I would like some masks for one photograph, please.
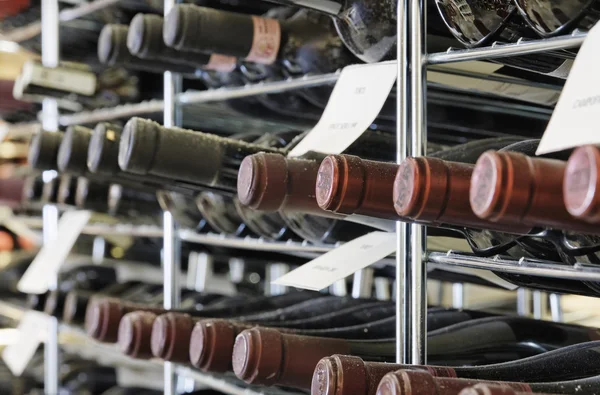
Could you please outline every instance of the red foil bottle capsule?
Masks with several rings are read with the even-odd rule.
[[[600,223],[600,149],[595,146],[585,146],[578,148],[573,152],[568,160],[563,184],[564,202],[565,206],[569,213],[575,217],[591,223]]]
[[[324,159],[319,168],[316,185],[316,197],[318,205],[323,209],[343,214],[357,214],[386,219],[398,219],[393,204],[393,185],[398,166],[398,164],[364,160],[356,156],[346,155],[329,155]]]
[[[566,166],[566,162],[558,160],[539,158],[534,158],[515,152],[496,152],[488,151],[481,156],[475,166],[471,180],[471,186],[469,195],[471,206],[475,214],[482,218],[495,222],[501,222],[512,225],[528,225],[555,228],[593,234],[598,232],[597,228],[570,215],[564,205],[563,190],[563,182]]]
[[[475,165],[463,163],[446,161],[438,158],[428,157],[412,157],[405,159],[400,165],[394,183],[394,206],[397,213],[400,217],[412,219],[419,222],[430,224],[447,224],[520,233],[527,233],[531,230],[531,226],[521,226],[496,224],[478,217],[473,211],[467,198],[469,192],[472,173]]]

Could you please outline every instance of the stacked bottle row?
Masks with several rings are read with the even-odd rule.
[[[53,313],[72,325],[83,325],[90,336],[101,342],[116,343],[124,354],[139,359],[158,358],[176,363],[190,365],[205,372],[218,373],[232,372],[240,379],[250,384],[275,385],[311,390],[313,394],[399,394],[409,388],[416,394],[454,394],[483,380],[524,392],[570,394],[577,388],[580,394],[596,394],[600,371],[598,367],[598,332],[595,328],[515,317],[489,312],[430,307],[427,313],[429,366],[407,366],[395,364],[395,304],[383,301],[338,297],[306,292],[293,292],[277,296],[226,295],[183,291],[181,309],[166,312],[161,306],[162,298],[159,285],[129,282],[106,286],[102,289],[72,290]]]

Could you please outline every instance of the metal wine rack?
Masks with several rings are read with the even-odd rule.
[[[398,46],[397,51],[397,162],[408,156],[420,156],[426,152],[427,138],[427,84],[425,76],[427,65],[489,59],[579,47],[585,38],[585,33],[577,31],[570,35],[538,40],[524,40],[509,44],[496,43],[490,46],[476,49],[450,49],[445,52],[427,54],[424,16],[427,0],[399,0],[398,4],[397,27]],[[442,268],[452,266],[491,270],[501,272],[600,282],[600,269],[586,264],[565,265],[544,261],[523,259],[511,260],[497,257],[483,258],[450,251],[446,253],[428,252],[424,228],[420,225],[397,222],[396,285],[397,323],[396,328],[397,362],[409,364],[426,364],[426,264]],[[163,111],[165,127],[179,125],[179,109],[181,105],[231,99],[335,83],[340,73],[333,73],[265,83],[195,92],[181,92],[181,77],[166,71],[164,78],[164,99],[58,116],[55,102],[49,98],[45,101],[41,120],[46,130],[55,130],[60,126],[97,122]],[[335,245],[318,245],[288,241],[277,242],[254,238],[241,238],[212,234],[199,234],[191,230],[179,229],[169,212],[164,212],[164,227],[153,226],[92,224],[85,227],[83,233],[92,235],[119,234],[141,237],[162,237],[164,241],[164,273],[165,309],[178,308],[180,286],[176,275],[180,270],[179,245],[180,241],[233,248],[295,253],[320,254],[329,251]],[[97,0],[66,11],[58,12],[58,0],[42,0],[42,23],[24,27],[4,38],[19,42],[42,32],[42,62],[50,68],[58,64],[58,26],[60,21],[72,20],[115,3],[118,0]],[[251,395],[268,394],[285,395],[290,393],[277,389],[256,389],[237,384],[223,378],[202,373],[186,367],[152,361],[140,363],[145,367],[164,370],[164,393],[168,395],[176,394],[176,376],[180,375],[225,393]],[[46,346],[45,371],[45,393],[55,394],[58,387],[59,348],[58,324],[55,320],[50,327]],[[56,238],[57,212],[54,206],[44,208],[42,221],[34,218],[20,218],[24,223],[33,228],[43,226],[44,242],[49,243]],[[0,313],[17,319],[23,308],[0,301]],[[119,363],[117,349],[95,343],[94,350],[111,356]],[[60,331],[84,337],[83,333],[75,328],[61,325]],[[165,14],[175,5],[175,0],[165,0],[164,6]],[[57,286],[54,278],[50,288]]]

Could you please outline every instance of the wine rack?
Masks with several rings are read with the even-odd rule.
[[[600,269],[583,264],[565,265],[531,259],[509,260],[498,257],[484,258],[451,251],[444,253],[428,251],[423,226],[398,222],[397,227],[397,246],[396,265],[397,323],[396,327],[397,363],[426,364],[426,265],[437,267],[456,266],[510,273],[600,282]],[[402,45],[397,48],[398,89],[397,118],[397,157],[399,162],[408,156],[422,156],[426,151],[427,140],[426,107],[427,85],[425,76],[427,66],[448,63],[497,58],[579,47],[586,37],[585,33],[577,31],[570,35],[538,40],[524,40],[511,44],[498,44],[476,49],[450,49],[445,52],[427,54],[425,47],[425,0],[398,1],[397,36]],[[164,112],[165,126],[178,126],[179,106],[187,104],[210,102],[285,91],[335,83],[340,72],[244,86],[195,92],[180,92],[181,80],[179,76],[166,72],[163,100],[155,100],[103,109],[58,116],[51,100],[44,104],[43,120],[46,130],[83,123],[93,123],[148,113]],[[188,229],[179,229],[170,214],[165,212],[163,228],[152,226],[90,224],[82,232],[91,235],[120,234],[141,237],[162,237],[164,241],[164,271],[165,309],[178,308],[180,287],[176,273],[180,270],[179,243],[183,241],[207,245],[288,253],[302,253],[315,256],[333,249],[335,245],[318,245],[288,241],[275,242],[254,238],[242,238],[213,234],[200,234]],[[176,394],[176,375],[192,378],[199,383],[226,393],[251,395],[268,394],[285,395],[291,393],[277,389],[253,389],[181,366],[153,361],[141,363],[147,367],[164,371],[165,394]],[[98,0],[58,14],[57,0],[43,0],[42,23],[21,28],[6,39],[20,42],[41,30],[44,43],[58,42],[58,22],[76,18],[112,4],[117,0]],[[58,324],[50,325],[46,350],[46,393],[55,393],[58,386]],[[38,219],[20,218],[24,223],[33,228],[43,226],[45,242],[57,237],[55,233],[57,217],[56,209],[46,207],[42,223]],[[58,63],[58,48],[55,44],[43,45],[43,63],[50,67]],[[0,301],[0,312],[17,319],[22,310],[8,303]],[[60,330],[76,336],[86,336],[75,328],[61,325]],[[98,350],[116,357],[117,352],[114,348],[97,344]],[[165,13],[175,4],[175,0],[165,0]]]

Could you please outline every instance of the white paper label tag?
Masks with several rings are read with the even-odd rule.
[[[288,273],[271,283],[275,284],[317,291],[325,288],[357,271],[377,262],[395,252],[397,240],[395,233],[382,232],[376,231],[360,237],[344,244]]]
[[[93,73],[75,69],[62,67],[53,68],[45,67],[34,62],[28,62],[24,64],[21,75],[25,85],[31,84],[48,88],[90,96],[94,94],[96,90],[96,77]]]
[[[397,72],[396,61],[366,64],[348,66],[343,69],[330,97],[327,105],[318,123],[297,146],[292,149],[289,154],[290,157],[300,156],[309,151],[313,151],[328,154],[339,154],[351,145],[373,122],[381,110],[397,78]]]
[[[44,245],[26,271],[19,282],[17,287],[19,291],[31,294],[40,294],[48,291],[48,281],[56,276],[71,250],[77,239],[90,219],[91,215],[90,211],[70,211],[63,214],[59,221],[57,234],[59,238],[51,245]]]
[[[39,345],[43,341],[47,327],[48,317],[40,312],[32,311],[28,311],[23,316],[17,328],[19,336],[18,341],[6,347],[3,351],[2,358],[13,374],[19,376],[23,373],[29,362],[35,353]]]
[[[600,79],[597,75],[600,64],[600,53],[597,49],[600,45],[600,24],[596,24],[589,32],[580,49],[574,63],[559,100],[556,106],[536,152],[537,155],[545,154],[588,144],[600,144],[600,133],[598,133],[597,126],[600,122]]]

